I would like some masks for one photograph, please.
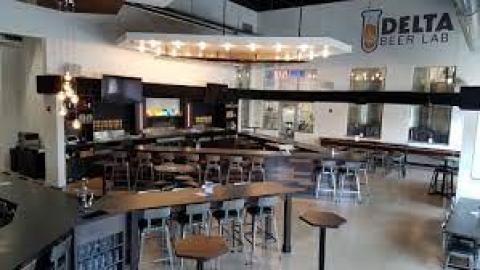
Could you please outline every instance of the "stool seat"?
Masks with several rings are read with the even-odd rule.
[[[301,220],[305,222],[311,226],[316,227],[333,228],[337,228],[346,222],[346,219],[343,218],[334,213],[330,212],[322,212],[314,210],[308,210],[307,212],[303,213],[300,217]]]
[[[227,214],[227,211],[223,210],[215,210],[217,211],[213,211],[212,216],[217,219],[221,219],[226,218]],[[238,210],[233,210],[233,209],[228,211],[228,216],[236,216],[241,214],[236,211]]]
[[[247,212],[250,214],[256,215],[260,213],[261,208],[258,206],[247,207]],[[264,207],[263,209],[263,213],[266,214],[271,214],[273,213],[273,209],[270,207]]]
[[[181,176],[177,176],[174,178],[176,181],[187,182],[193,182],[196,180],[192,177],[187,175],[179,175]]]

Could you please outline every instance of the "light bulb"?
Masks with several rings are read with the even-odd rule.
[[[255,52],[257,48],[257,45],[254,43],[250,43],[247,47],[249,48],[251,52]]]
[[[206,49],[207,45],[206,43],[202,41],[203,42],[199,42],[198,45],[199,49],[202,51]]]
[[[328,58],[330,56],[330,52],[328,48],[329,47],[325,47],[323,51],[322,52],[322,57],[324,58]]]
[[[301,44],[303,45],[299,45],[298,48],[302,51],[300,52],[304,53],[311,47],[307,44]]]
[[[231,43],[225,43],[223,46],[223,47],[225,50],[225,51],[229,52],[233,46]]]
[[[173,41],[172,43],[173,47],[174,45],[176,49],[179,49],[184,45],[183,42],[176,40],[177,41]]]
[[[66,92],[70,90],[72,90],[72,86],[70,82],[69,81],[65,81],[63,84],[63,90]]]
[[[79,96],[75,94],[73,94],[73,95],[70,100],[71,100],[71,102],[75,105],[77,105],[79,101]]]
[[[276,52],[279,53],[281,52],[283,47],[282,44],[278,43],[276,43],[274,47],[275,47]]]
[[[64,80],[68,82],[70,82],[72,79],[72,77],[69,71],[66,71],[65,75],[64,76]]]
[[[77,119],[75,119],[72,123],[72,127],[75,129],[80,129],[81,127],[81,122]]]
[[[66,95],[64,91],[60,91],[57,95],[57,97],[60,101],[64,101],[66,99]]]
[[[68,89],[65,93],[67,98],[71,98],[70,99],[75,95],[75,92],[72,90],[74,89]]]
[[[138,48],[138,51],[143,52],[141,53],[145,52],[146,48],[145,46],[145,42],[144,40],[140,40]]]
[[[66,107],[62,105],[59,111],[60,116],[64,117],[64,116],[68,115],[66,114],[68,113],[66,108],[64,108]]]

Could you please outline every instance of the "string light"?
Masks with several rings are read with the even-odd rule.
[[[78,129],[77,130],[81,128],[82,125],[79,119],[75,119],[72,123],[72,126],[74,129]]]

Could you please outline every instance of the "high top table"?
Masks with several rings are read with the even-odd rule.
[[[223,237],[217,236],[192,235],[180,240],[175,241],[174,247],[176,256],[182,258],[196,260],[197,264],[197,270],[204,270],[204,263],[210,260],[218,257],[227,253],[228,249],[227,243]]]
[[[326,233],[326,229],[329,228],[331,229],[338,228],[347,221],[343,218],[334,213],[328,212],[323,212],[315,210],[309,210],[301,215],[300,219],[311,226],[320,228],[319,251],[319,270],[325,270],[325,253]]]
[[[132,269],[136,269],[138,265],[138,222],[142,215],[143,210],[167,207],[183,206],[191,204],[197,204],[209,202],[219,202],[244,198],[244,199],[284,195],[284,230],[282,251],[285,253],[291,253],[291,228],[292,194],[305,191],[305,188],[298,186],[291,186],[277,182],[263,182],[261,183],[240,184],[226,185],[218,185],[214,187],[213,194],[209,195],[205,194],[202,189],[185,189],[177,191],[165,192],[144,192],[114,195],[116,194],[107,195],[95,204],[95,209],[105,211],[112,214],[119,213],[129,213],[130,219],[131,254],[130,252]]]

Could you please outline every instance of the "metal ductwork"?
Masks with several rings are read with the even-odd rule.
[[[171,10],[172,9],[138,3],[129,2],[125,2],[117,15],[117,24],[127,32],[145,32],[156,33],[179,34],[222,35],[222,34],[231,35],[249,35],[249,31],[235,28],[201,18]]]
[[[468,47],[473,51],[480,49],[480,13],[479,15],[480,7],[480,0],[453,0],[454,3],[457,10],[457,14],[462,28],[463,30]]]

